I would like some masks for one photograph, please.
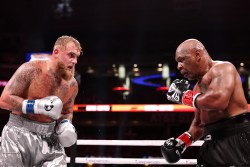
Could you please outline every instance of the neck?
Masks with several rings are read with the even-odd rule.
[[[210,70],[213,65],[213,62],[211,58],[208,58],[207,60],[206,58],[203,64],[200,68],[200,72],[201,70],[199,77],[198,76],[198,81],[200,81],[206,73]]]
[[[48,61],[47,65],[47,69],[48,73],[54,77],[55,79],[60,80],[61,80],[62,77],[61,77],[57,71],[56,66],[55,64],[52,64],[52,62]]]

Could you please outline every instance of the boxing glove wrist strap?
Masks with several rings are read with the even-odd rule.
[[[23,113],[28,114],[34,114],[35,112],[34,108],[35,104],[35,100],[24,100],[22,105],[22,109]]]
[[[196,103],[196,98],[201,94],[196,92],[195,92],[191,90],[188,90],[183,94],[182,99],[182,104],[183,104],[193,107],[197,108]]]
[[[64,119],[60,121],[60,124],[65,123],[67,122],[72,124],[72,122],[68,119]]]
[[[179,139],[184,142],[186,147],[189,147],[193,142],[193,140],[191,134],[189,132],[185,132],[179,136],[178,139]]]

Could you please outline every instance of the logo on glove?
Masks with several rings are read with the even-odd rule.
[[[174,138],[171,138],[165,141],[165,147],[169,148],[167,149],[172,149],[174,146]]]
[[[45,104],[44,107],[45,110],[47,111],[51,111],[53,109],[54,105],[53,104],[53,100],[49,100],[49,102],[48,103],[50,104]]]
[[[181,95],[177,92],[179,91],[176,86],[175,84],[172,84],[169,89],[168,92],[167,96],[168,100],[175,101],[179,101],[179,97],[180,99],[179,95]],[[168,95],[171,94],[171,93],[173,92],[173,94],[172,95]]]

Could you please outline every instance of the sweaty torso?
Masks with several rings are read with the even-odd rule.
[[[21,98],[28,99],[40,99],[44,97],[53,95],[57,96],[62,100],[63,104],[67,103],[70,98],[71,98],[72,94],[75,90],[75,86],[76,82],[74,78],[73,78],[68,81],[62,79],[57,77],[47,68],[46,61],[42,62],[40,62],[34,65],[37,70],[35,70],[34,76],[30,82],[29,86],[27,88],[23,93],[23,97]],[[18,111],[11,111],[15,114],[22,115],[27,118],[41,122],[51,122],[52,120],[51,118],[45,115],[37,114],[23,114],[22,112]],[[65,110],[62,112],[67,112],[67,110],[62,109]]]
[[[231,117],[242,113],[247,112],[248,108],[247,101],[246,101],[242,87],[242,83],[240,77],[236,71],[234,77],[235,81],[233,87],[232,93],[229,98],[229,101],[227,107],[223,110],[197,110],[198,114],[200,118],[201,124],[205,125],[208,124],[221,120],[221,119]],[[204,93],[206,92],[210,84],[215,76],[214,75],[212,71],[215,65],[216,65],[221,62],[214,62],[212,67],[211,68],[202,78],[196,85],[194,88],[194,91]],[[222,85],[224,83],[223,82],[227,82],[226,80],[221,82]],[[215,88],[212,89],[216,89],[216,86]]]

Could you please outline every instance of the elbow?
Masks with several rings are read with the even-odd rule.
[[[10,110],[10,105],[5,101],[7,100],[1,97],[0,100],[0,107],[1,109]]]

